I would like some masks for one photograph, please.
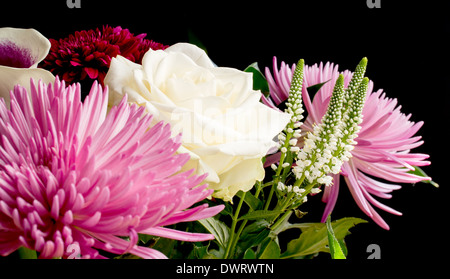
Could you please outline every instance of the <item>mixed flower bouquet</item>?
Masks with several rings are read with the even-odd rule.
[[[414,153],[413,149],[423,144],[416,134],[424,123],[410,121],[410,116],[401,112],[396,100],[375,89],[372,82],[365,74],[368,59],[362,58],[353,71],[340,69],[331,62],[310,65],[302,59],[291,65],[273,58],[273,68],[261,72],[256,62],[243,70],[217,66],[202,48],[188,43],[179,43],[169,46],[147,39],[145,34],[136,35],[120,27],[105,26],[100,29],[76,32],[66,38],[48,39],[34,29],[0,28],[0,256],[18,255],[27,258],[193,258],[244,259],[313,258],[321,252],[330,253],[332,258],[346,258],[347,251],[344,239],[354,225],[369,221],[358,218],[331,219],[343,180],[360,209],[374,222],[384,229],[390,228],[373,207],[398,215],[402,214],[373,198],[387,198],[404,183],[426,182],[438,186],[420,168],[430,164],[427,154]],[[326,206],[320,223],[302,222],[302,206],[310,196],[321,193]],[[300,230],[300,235],[286,241],[286,250],[280,244],[280,233],[294,229]]]

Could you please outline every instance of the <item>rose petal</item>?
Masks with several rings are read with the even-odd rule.
[[[177,44],[164,50],[150,50],[145,54],[141,66],[122,57],[112,59],[110,69],[105,78],[105,84],[109,86],[111,97],[110,105],[115,104],[124,94],[128,95],[128,101],[146,107],[147,112],[154,116],[154,121],[164,121],[171,124],[173,137],[182,132],[182,145],[178,151],[180,153],[188,153],[191,159],[182,169],[195,168],[197,174],[208,174],[205,180],[211,189],[219,190],[212,195],[229,201],[240,190],[247,191],[252,188],[256,180],[262,180],[265,174],[261,160],[275,143],[273,139],[286,125],[290,119],[289,115],[269,108],[260,103],[261,92],[253,90],[252,74],[235,69],[215,66],[203,50],[191,44]]]

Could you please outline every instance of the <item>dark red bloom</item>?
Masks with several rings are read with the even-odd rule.
[[[119,26],[114,28],[109,26],[104,26],[102,30],[99,29],[78,31],[66,38],[57,40],[53,39],[49,39],[52,45],[49,53],[45,60],[39,66],[46,69],[64,80],[69,84],[76,82],[80,82],[86,79],[97,80],[102,84],[110,65],[111,59],[119,55],[123,56],[133,62],[141,63],[143,56],[150,48],[154,50],[167,48],[168,46],[146,39],[146,34],[141,34],[136,36],[127,29],[123,29]]]

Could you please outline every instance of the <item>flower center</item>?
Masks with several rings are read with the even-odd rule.
[[[29,50],[27,49],[21,48],[14,43],[9,41],[0,41],[0,65],[18,68],[28,68],[33,65],[34,60]]]

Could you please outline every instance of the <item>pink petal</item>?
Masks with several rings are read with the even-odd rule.
[[[142,231],[141,232],[141,233],[146,234],[168,238],[183,241],[187,241],[194,242],[212,240],[215,238],[212,234],[197,233],[193,233],[181,231],[160,227],[155,227]]]
[[[98,69],[89,67],[85,67],[84,70],[88,75],[91,79],[96,79],[98,77],[99,73]]]
[[[330,187],[325,187],[324,194],[322,198],[323,202],[327,203],[322,216],[321,222],[326,222],[327,217],[330,215],[334,208],[336,204],[339,192],[340,180],[340,174],[331,175],[333,176],[333,185],[329,186]]]

